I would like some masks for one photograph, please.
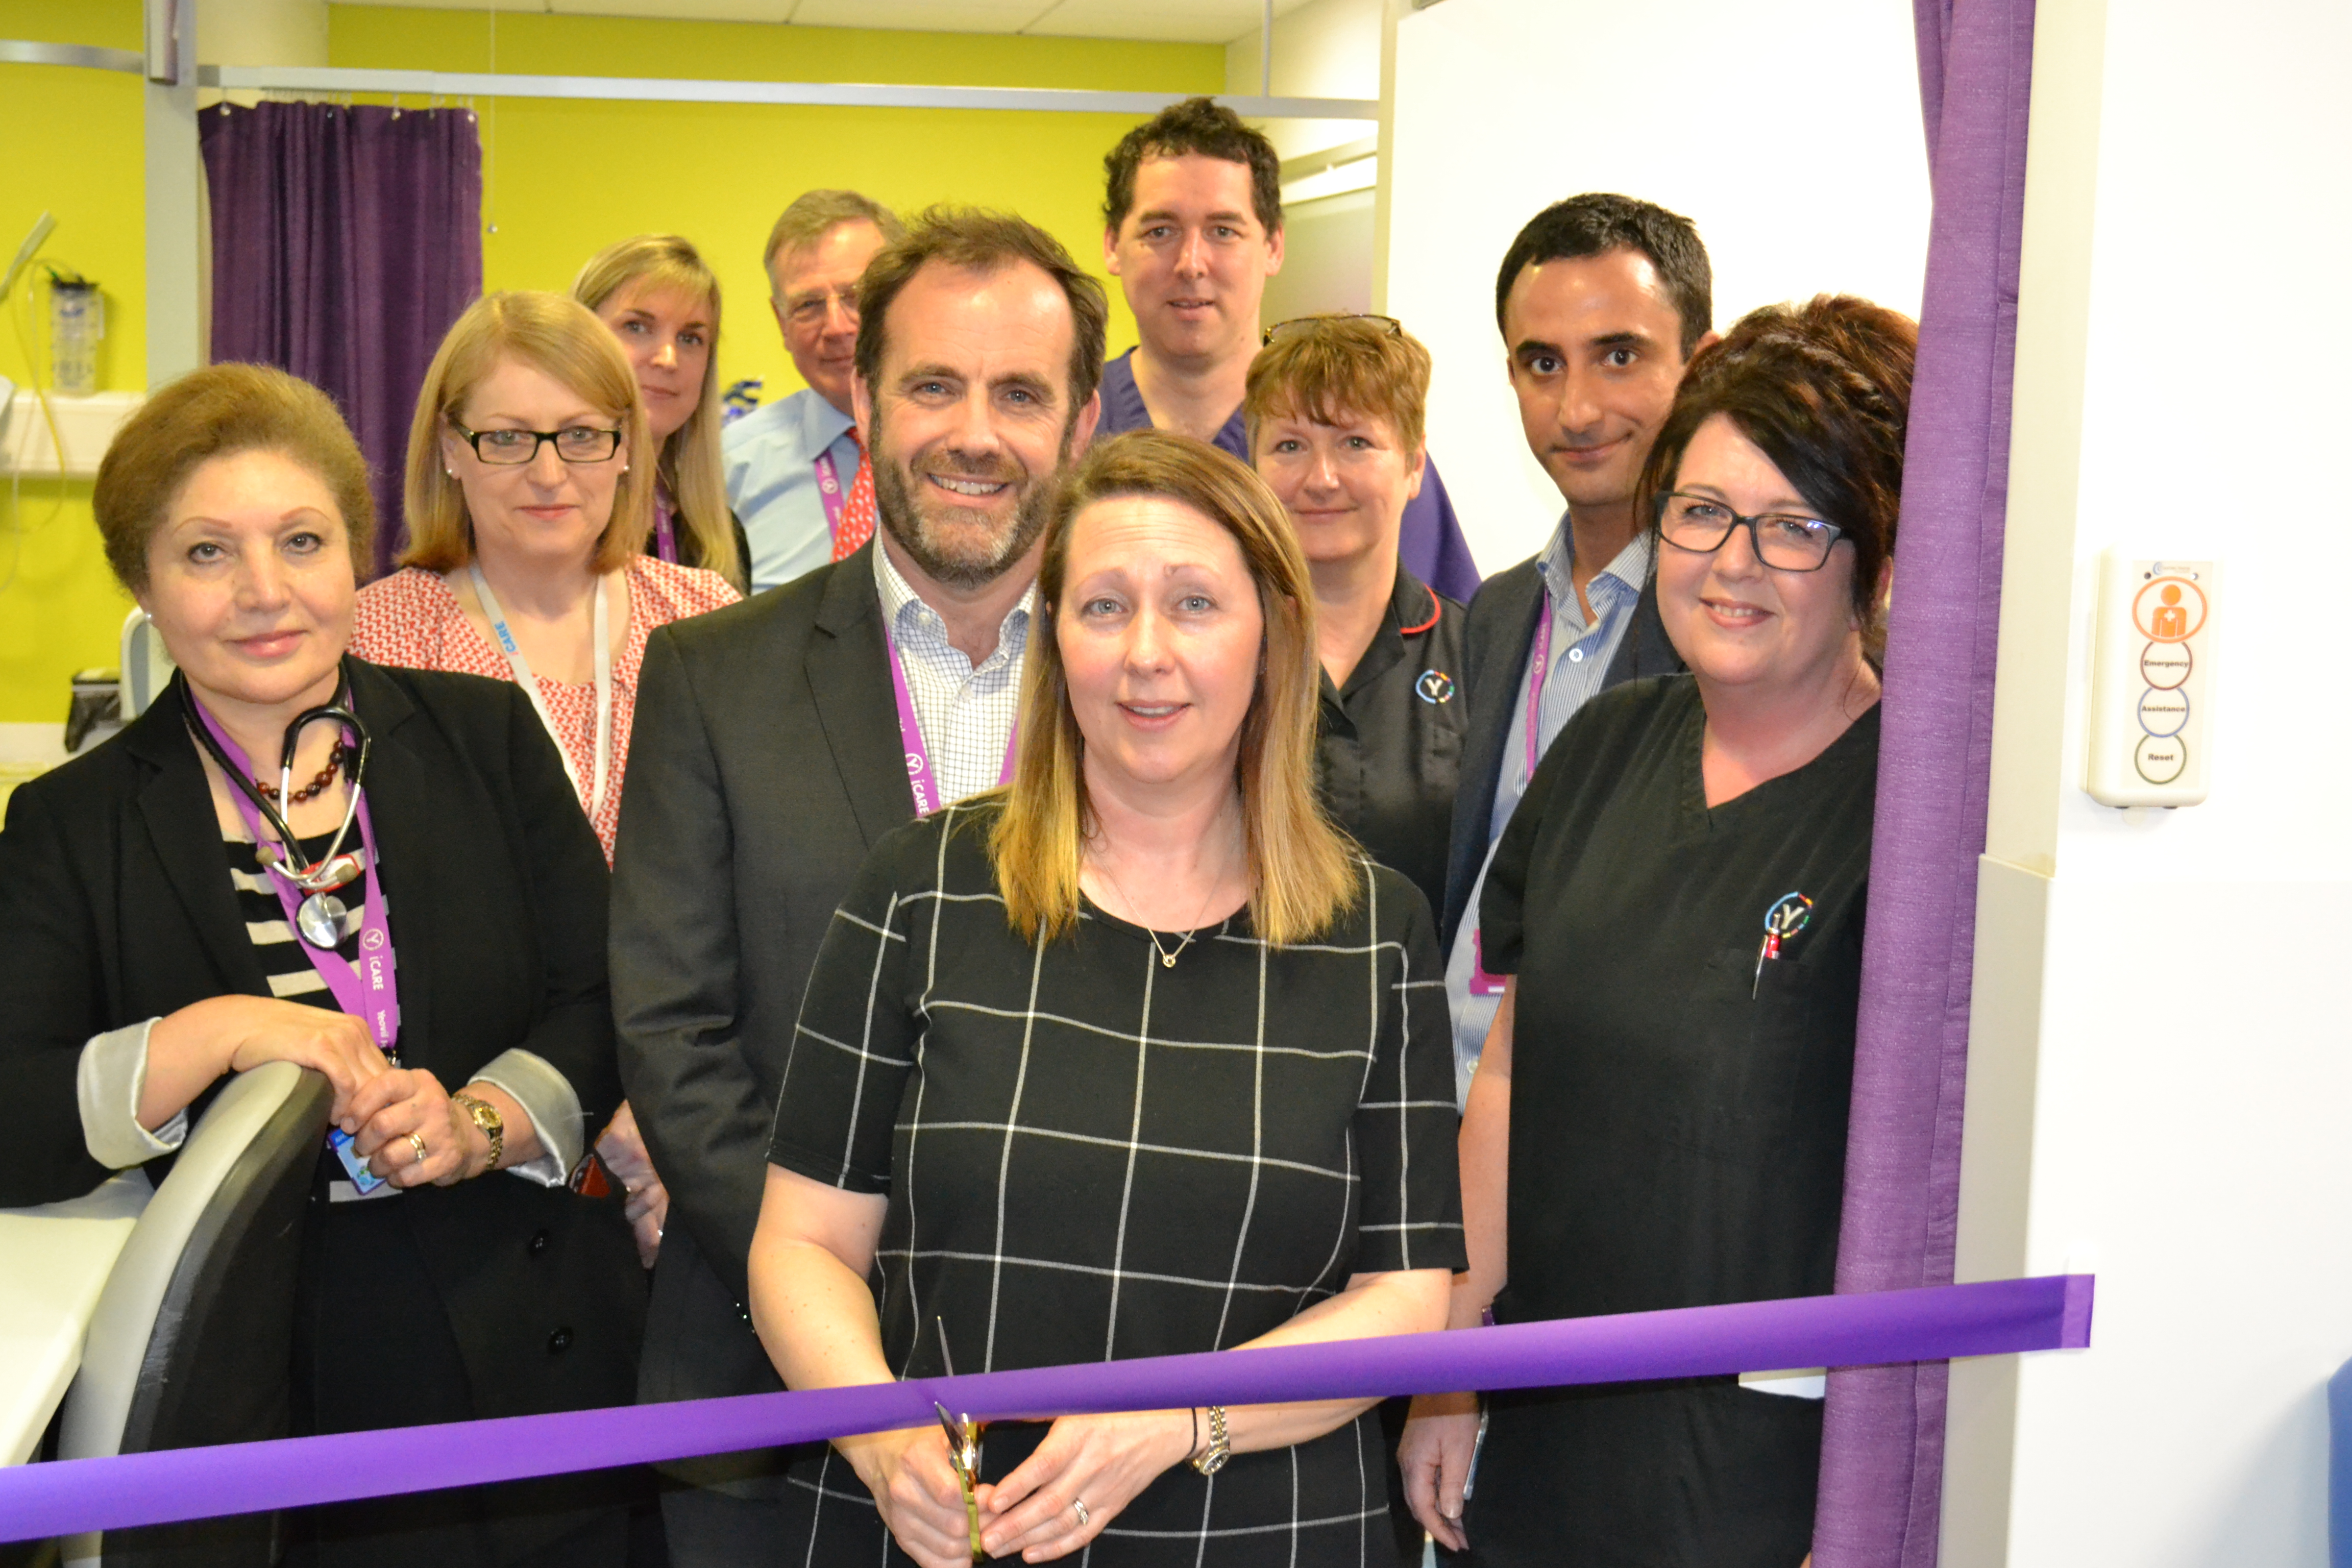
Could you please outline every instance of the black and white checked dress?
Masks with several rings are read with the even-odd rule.
[[[1441,961],[1425,900],[1402,875],[1370,867],[1366,894],[1320,942],[1276,949],[1250,936],[1246,911],[1202,933],[1172,969],[1161,966],[1147,932],[1088,907],[1073,936],[1033,946],[1011,931],[983,846],[997,806],[982,800],[910,823],[878,842],[835,918],[814,968],[779,1103],[770,1159],[814,1180],[891,1199],[876,1258],[884,1351],[902,1377],[940,1373],[935,1316],[943,1320],[960,1373],[1220,1350],[1247,1342],[1339,1290],[1352,1273],[1464,1267],[1449,1038]],[[1179,1464],[1102,1531],[1082,1560],[1095,1564],[1364,1564],[1391,1555],[1378,1422],[1370,1415],[1292,1448],[1239,1455],[1213,1479]],[[904,1563],[854,1471],[828,1449],[796,1465],[786,1500],[794,1564]],[[983,1470],[999,1479],[1036,1446],[1045,1426],[992,1427]]]

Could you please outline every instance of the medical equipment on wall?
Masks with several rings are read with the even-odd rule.
[[[50,285],[50,354],[53,391],[65,395],[86,396],[97,392],[97,353],[104,332],[103,300],[98,283],[52,271]]]
[[[2140,557],[2112,548],[2102,556],[2093,669],[2086,792],[2102,804],[2116,807],[2193,805],[2206,799],[2214,732],[2214,671],[2221,572],[2220,561]]]

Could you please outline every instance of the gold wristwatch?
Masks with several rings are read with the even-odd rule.
[[[1210,1441],[1204,1452],[1191,1460],[1192,1467],[1203,1476],[1213,1476],[1224,1467],[1230,1457],[1226,1412],[1223,1406],[1206,1406],[1210,1433]]]
[[[485,1135],[488,1145],[488,1160],[483,1173],[497,1170],[503,1152],[504,1125],[502,1116],[494,1107],[483,1100],[463,1091],[450,1095],[451,1102],[462,1108]]]

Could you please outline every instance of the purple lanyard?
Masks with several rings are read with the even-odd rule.
[[[838,468],[828,448],[818,455],[814,461],[819,491],[827,521],[829,534],[837,538],[845,503],[845,494],[838,474]]]
[[[1544,593],[1541,616],[1530,657],[1528,703],[1525,729],[1527,778],[1530,781],[1539,761],[1542,748],[1539,739],[1541,698],[1549,675],[1549,661],[1552,635],[1552,600],[1548,585]]]
[[[369,807],[361,784],[352,785],[361,792],[356,815],[371,890],[363,906],[359,960],[346,963],[338,952],[312,948],[298,935],[295,940],[332,993],[341,1010],[362,1019],[386,1057],[395,1056],[400,1017],[395,979],[396,966],[386,920],[386,904]],[[249,758],[190,692],[188,700],[201,721],[247,781],[252,776]],[[278,896],[289,928],[299,933],[299,900],[292,883],[275,870],[266,868],[264,873]],[[258,810],[234,780],[230,784],[230,795],[258,851],[264,841]],[[298,844],[282,847],[289,857],[299,855]]]
[[[675,564],[678,559],[677,538],[674,524],[674,510],[669,498],[657,487],[655,498],[655,552],[659,560]]]
[[[940,796],[912,700],[911,691],[895,640],[886,630],[886,646],[890,664],[906,768],[917,816],[927,816],[946,803]],[[1004,762],[1000,775],[999,785],[1009,784],[1013,776],[1019,731],[1017,720],[1008,739]]]

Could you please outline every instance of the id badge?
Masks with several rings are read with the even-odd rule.
[[[338,1127],[330,1129],[328,1142],[351,1177],[352,1183],[361,1196],[370,1195],[378,1188],[385,1184],[387,1178],[375,1174],[356,1151],[353,1137]]]
[[[1491,974],[1486,969],[1483,960],[1483,931],[1474,927],[1473,933],[1473,969],[1468,984],[1468,994],[1473,996],[1500,996],[1505,993],[1507,977]]]

